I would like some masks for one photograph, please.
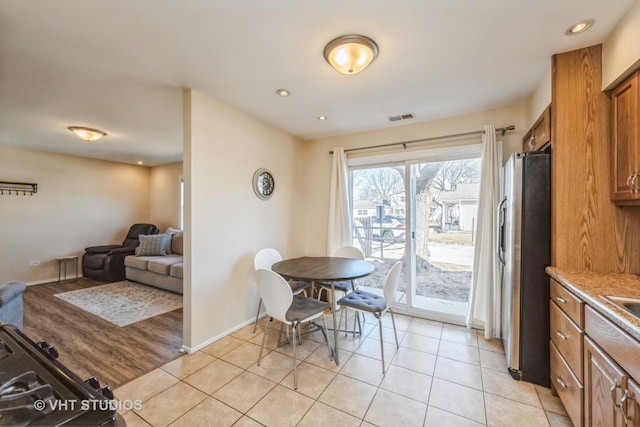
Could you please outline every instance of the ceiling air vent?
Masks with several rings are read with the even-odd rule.
[[[395,116],[391,116],[389,117],[389,121],[393,122],[398,121],[412,119],[414,118],[414,114],[412,113],[407,113],[409,114],[404,114]]]

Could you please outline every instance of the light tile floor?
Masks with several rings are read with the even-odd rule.
[[[382,374],[379,333],[374,317],[367,317],[362,336],[340,335],[340,366],[329,360],[328,350],[320,331],[306,335],[298,349],[298,389],[293,391],[292,350],[290,345],[277,347],[277,328],[270,328],[261,366],[256,365],[263,333],[261,328],[254,334],[252,324],[191,355],[185,355],[115,390],[116,399],[122,402],[142,400],[142,408],[121,412],[129,426],[370,426],[572,426],[560,401],[546,388],[513,380],[506,371],[506,362],[501,342],[485,340],[482,332],[412,317],[395,315],[400,349],[395,346],[390,316],[383,319],[386,374]]]

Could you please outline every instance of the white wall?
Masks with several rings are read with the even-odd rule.
[[[293,200],[296,195],[295,184],[295,169],[299,140],[258,120],[193,90],[186,90],[184,96],[184,127],[185,139],[184,162],[185,192],[185,309],[184,342],[187,347],[194,349],[223,335],[244,322],[249,322],[255,315],[259,299],[254,277],[253,264],[254,254],[263,247],[274,247],[287,256]],[[253,194],[252,179],[255,170],[261,167],[271,170],[275,179],[275,190],[271,200],[261,201]]]
[[[180,162],[154,167],[151,168],[150,182],[150,222],[158,226],[161,231],[165,231],[168,227],[179,228],[180,224],[180,178],[183,174],[183,164]]]
[[[640,1],[636,1],[604,43],[602,51],[602,86],[603,90],[612,89],[635,70],[640,69]]]
[[[535,122],[547,107],[551,104],[552,94],[552,74],[551,63],[550,59],[548,65],[542,77],[539,81],[529,99],[527,106],[527,113],[526,128],[527,130],[532,127]]]
[[[291,248],[294,255],[325,255],[328,212],[329,185],[332,157],[327,153],[334,147],[352,148],[476,131],[483,130],[483,125],[492,123],[497,127],[515,125],[516,130],[498,138],[503,141],[503,160],[505,161],[511,152],[522,151],[522,139],[525,133],[526,107],[522,105],[513,107],[486,111],[462,116],[388,128],[381,130],[321,139],[304,144],[302,154],[298,162],[297,179],[302,188],[296,193],[296,214],[293,218],[293,223]],[[433,143],[412,145],[409,149],[420,150],[481,142],[481,135],[471,138],[447,140]],[[364,156],[386,152],[390,153],[401,151],[402,147],[383,150],[365,150],[347,156]]]
[[[10,181],[38,183],[38,192],[32,196],[0,196],[0,284],[13,279],[33,283],[39,283],[57,280],[58,274],[56,257],[71,255],[82,256],[85,247],[100,244],[113,244],[122,242],[131,224],[149,221],[149,168],[4,146],[0,146],[0,179]],[[37,267],[29,267],[29,260],[38,260],[42,263]]]

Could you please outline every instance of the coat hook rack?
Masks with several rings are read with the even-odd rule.
[[[16,182],[0,181],[0,195],[13,195],[11,194],[20,195],[18,194],[26,195],[28,194],[32,196],[35,193],[37,193],[37,184],[33,183],[22,183]]]

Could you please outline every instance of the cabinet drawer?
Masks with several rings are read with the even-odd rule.
[[[583,383],[583,338],[584,334],[557,305],[553,300],[550,304],[550,336],[552,341],[567,363],[578,380]]]
[[[583,402],[584,388],[571,372],[571,370],[562,357],[553,342],[550,343],[550,376],[551,384],[557,392],[570,418],[575,426],[583,426]]]
[[[575,296],[569,291],[553,279],[550,279],[550,298],[557,304],[580,329],[584,329],[584,325],[583,302]]]
[[[617,326],[590,307],[586,307],[585,312],[585,333],[595,342],[619,365],[635,380],[640,380],[640,363],[638,363],[638,356],[640,353],[640,343]]]

